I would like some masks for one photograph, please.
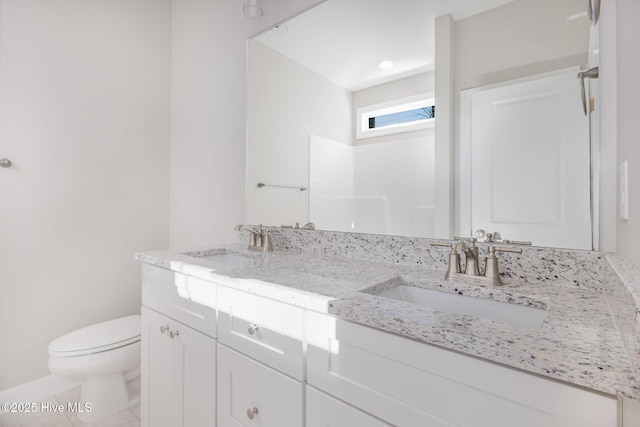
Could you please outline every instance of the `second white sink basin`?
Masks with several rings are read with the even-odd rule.
[[[400,284],[367,293],[420,305],[438,310],[460,314],[464,314],[496,321],[519,327],[538,329],[542,326],[546,313],[544,309],[480,298],[421,288],[405,284]]]
[[[200,251],[186,252],[181,254],[201,259],[227,264],[237,264],[248,263],[259,257],[258,253],[254,256],[249,254],[246,255],[229,251],[225,249],[214,249],[216,250]]]
[[[229,253],[222,253],[218,254],[215,254],[202,256],[198,258],[204,259],[227,263],[242,263],[246,262],[251,261],[251,258],[235,254]]]

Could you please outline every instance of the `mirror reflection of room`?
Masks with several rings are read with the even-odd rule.
[[[534,245],[593,249],[595,224],[590,211],[596,202],[591,190],[592,175],[588,118],[597,119],[595,111],[583,116],[578,72],[589,67],[590,25],[581,0],[543,1],[432,2],[401,0],[405,7],[383,0],[330,0],[248,41],[247,186],[247,223],[278,225],[313,223],[322,230],[443,238],[489,234]],[[481,125],[473,124],[466,98],[482,98],[496,88],[520,90],[525,85],[535,92],[518,94],[518,106],[485,118],[493,127],[483,137]],[[523,102],[534,96],[541,81],[559,82],[546,101]],[[488,150],[498,151],[488,157],[473,156],[470,145],[484,138]],[[513,131],[534,126],[538,135],[511,144]],[[575,217],[566,216],[566,194],[579,194],[584,197],[568,204],[575,207]],[[567,173],[561,160],[569,155],[581,165]],[[528,156],[544,162],[517,175],[513,171],[524,170]],[[580,223],[576,238],[563,230],[567,224]],[[571,120],[553,113],[576,109]],[[556,121],[575,124],[576,128],[559,130]],[[572,146],[564,141],[567,133],[577,136]],[[509,95],[493,102],[508,104]],[[574,156],[575,147],[584,147],[583,153]]]

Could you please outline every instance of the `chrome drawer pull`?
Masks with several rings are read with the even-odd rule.
[[[247,330],[250,335],[254,335],[259,329],[259,326],[256,324],[250,324],[247,326]]]
[[[178,336],[179,336],[179,331],[177,330],[170,332],[170,336],[172,339]]]
[[[256,407],[254,407],[247,410],[247,415],[250,420],[253,420],[256,414],[257,415],[258,413],[258,408]]]
[[[160,332],[163,333],[167,332],[170,329],[168,325],[161,325],[160,328]]]

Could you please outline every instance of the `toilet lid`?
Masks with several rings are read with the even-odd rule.
[[[49,344],[49,354],[59,356],[73,356],[100,352],[116,348],[139,341],[141,332],[141,320],[139,315],[131,315],[133,316],[124,317],[93,325],[71,332],[56,339]]]

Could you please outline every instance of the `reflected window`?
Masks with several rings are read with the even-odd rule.
[[[435,108],[433,94],[401,99],[380,104],[363,107],[357,109],[357,139],[365,138],[418,130],[433,127],[435,116]]]
[[[369,117],[368,124],[368,129],[380,128],[401,124],[417,122],[422,120],[433,119],[435,116],[435,106],[426,106],[420,108],[377,116]]]

